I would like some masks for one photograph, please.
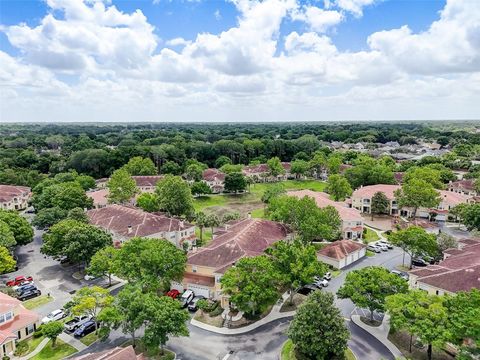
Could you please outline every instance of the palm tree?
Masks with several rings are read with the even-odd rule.
[[[200,242],[202,245],[203,241],[203,231],[205,226],[207,226],[207,217],[202,211],[199,212],[195,214],[195,218],[196,224],[200,230]]]

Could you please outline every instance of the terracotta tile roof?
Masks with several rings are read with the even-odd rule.
[[[339,212],[340,218],[344,221],[358,221],[363,223],[363,219],[360,212],[356,209],[347,207],[345,203],[340,202],[336,202],[329,199],[329,195],[322,192],[318,192],[310,190],[297,190],[295,191],[288,191],[286,195],[293,196],[298,198],[302,198],[306,196],[313,198],[319,208],[323,208],[328,206],[332,206]]]
[[[449,183],[448,186],[449,189],[464,190],[473,191],[474,189],[474,179],[463,179],[465,180],[461,180]]]
[[[322,249],[317,252],[317,254],[321,255],[338,260],[340,260],[346,257],[350,254],[360,250],[366,247],[364,244],[350,240],[340,240],[327,245]]]
[[[27,196],[30,194],[31,190],[29,187],[19,186],[8,185],[4,185],[0,184],[0,202],[7,202],[12,200],[16,197],[21,196]]]
[[[137,188],[138,187],[155,187],[159,180],[160,181],[164,176],[162,175],[155,175],[151,176],[133,176],[131,177],[135,180]]]
[[[74,360],[137,360],[144,359],[142,354],[136,356],[133,346],[129,346],[124,348],[118,347],[112,349],[108,349],[100,352],[94,353],[88,353],[84,355],[72,358]]]
[[[184,276],[184,281],[190,284],[195,284],[205,286],[214,287],[215,285],[215,278],[211,276],[206,275],[202,275],[194,273],[185,273]]]
[[[461,249],[456,249],[446,250],[451,255],[437,265],[430,265],[424,268],[412,270],[411,274],[418,277],[416,282],[427,284],[445,290],[449,292],[468,291],[473,288],[480,289],[480,242],[475,240],[466,245]]]
[[[224,271],[226,267],[229,267],[243,257],[260,255],[269,247],[274,243],[285,238],[288,232],[287,228],[282,224],[268,220],[258,219],[246,219],[236,222],[227,229],[227,232],[214,238],[209,245],[195,252],[191,252],[188,256],[187,264],[209,267],[220,271]]]
[[[87,196],[93,199],[94,206],[95,205],[107,205],[108,201],[107,196],[108,198],[109,190],[107,189],[101,189],[99,190],[91,191],[87,192]]]
[[[182,231],[195,226],[177,219],[168,217],[164,215],[158,215],[149,213],[133,207],[118,205],[113,204],[99,209],[93,209],[86,212],[92,224],[103,228],[125,237],[129,238],[137,236],[145,237],[162,232]]]
[[[259,165],[255,165],[245,166],[242,170],[242,172],[246,175],[265,173],[269,172],[269,169],[267,164],[257,164]],[[281,162],[282,165],[285,170],[285,171],[289,172],[291,168],[291,163],[287,162]]]
[[[36,323],[39,320],[40,316],[36,313],[32,311],[25,308],[20,301],[5,294],[0,292],[0,313],[5,313],[9,311],[15,311],[16,314],[12,320],[8,322],[4,323],[0,325],[0,344],[1,344],[8,339],[16,338],[16,334],[18,330],[22,329],[29,325]]]
[[[0,313],[3,313],[13,309],[21,304],[21,301],[15,298],[9,296],[1,292],[0,293]]]
[[[4,344],[6,341],[7,340],[14,340],[18,337],[12,333],[5,331],[0,330],[0,345]]]
[[[226,174],[222,172],[217,169],[213,168],[209,168],[209,169],[204,170],[202,174],[203,180],[210,182],[214,181],[218,181],[223,182],[225,179]]]

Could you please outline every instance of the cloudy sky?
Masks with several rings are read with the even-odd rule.
[[[15,121],[324,121],[358,120],[480,119],[480,0],[263,0],[120,0],[0,0],[0,122]]]

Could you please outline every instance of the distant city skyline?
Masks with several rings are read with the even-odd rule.
[[[279,0],[252,1],[162,0],[123,1],[107,0],[6,0],[0,2],[0,122],[225,122],[405,120],[480,119],[480,1],[468,0],[429,1],[369,0],[327,0],[323,1]]]

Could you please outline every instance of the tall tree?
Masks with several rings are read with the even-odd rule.
[[[352,194],[352,189],[348,181],[341,175],[335,174],[328,177],[327,188],[327,192],[332,196],[335,201],[342,201],[346,198]]]
[[[295,347],[295,352],[303,358],[325,360],[336,358],[343,358],[344,354],[347,349],[347,342],[349,338],[349,333],[339,309],[334,304],[334,296],[328,292],[315,291],[300,305],[295,316],[288,329],[287,335],[292,341]]]
[[[141,156],[137,156],[130,159],[128,163],[122,167],[130,174],[134,176],[141,175],[156,175],[157,171],[156,166],[150,158],[142,158]]]
[[[87,273],[94,276],[107,276],[109,281],[109,288],[112,284],[111,280],[112,276],[115,272],[116,266],[117,265],[116,258],[119,250],[118,250],[111,246],[108,246],[97,251],[92,257],[88,266]]]
[[[276,184],[272,184],[271,186],[267,187],[264,193],[263,194],[261,199],[263,203],[267,204],[274,198],[285,194],[285,189],[282,183],[278,183]]]
[[[439,251],[443,254],[444,251],[448,249],[458,248],[458,243],[456,239],[452,236],[444,232],[442,232],[437,235],[437,242]]]
[[[285,170],[279,158],[277,157],[273,157],[267,161],[268,171],[269,175],[273,177],[276,177],[285,173]]]
[[[15,260],[7,248],[3,246],[0,246],[0,274],[10,272],[15,270],[16,262]]]
[[[167,161],[166,163],[162,165],[161,169],[161,173],[164,174],[176,175],[177,176],[181,174],[182,173],[182,169],[181,168],[176,162],[172,161]]]
[[[0,246],[10,249],[14,247],[16,245],[16,241],[13,233],[7,223],[4,222],[0,220]]]
[[[74,262],[83,262],[86,266],[90,261],[91,257],[98,251],[112,244],[112,238],[110,234],[103,230],[94,226],[87,224],[82,224],[82,226],[77,227],[74,231],[70,230],[65,236],[64,241],[66,245],[62,255],[65,255]]]
[[[311,171],[316,177],[318,179],[321,175],[324,169],[326,168],[327,164],[327,160],[325,154],[322,152],[317,151],[309,162],[309,166]]]
[[[385,308],[385,300],[387,296],[399,293],[405,293],[408,289],[408,285],[405,280],[396,275],[391,273],[386,269],[382,267],[371,266],[362,269],[349,272],[343,285],[336,294],[341,298],[349,298],[357,307],[366,308],[370,311],[370,320],[373,321],[374,311],[380,311],[384,312]]]
[[[114,298],[107,289],[104,289],[98,286],[93,286],[91,287],[85,287],[78,290],[75,294],[72,300],[72,310],[73,314],[77,315],[81,315],[83,314],[91,316],[92,318],[96,318],[100,311],[105,308],[109,306],[114,302]]]
[[[428,345],[427,350],[427,356],[429,360],[432,360],[432,346],[442,347],[448,338],[449,333],[447,327],[448,323],[447,310],[444,305],[444,297],[429,294],[421,290],[413,290],[407,293],[391,295],[386,300],[386,307],[391,317],[391,324],[393,329],[404,329],[415,335],[424,343]]]
[[[186,262],[186,257],[185,253],[170,242],[156,239],[142,238],[135,237],[131,239],[122,246],[117,255],[116,260],[116,275],[126,279],[130,282],[140,282],[145,290],[156,291],[159,289],[168,289],[172,280],[180,281],[182,280]]]
[[[137,206],[144,210],[144,211],[151,212],[156,212],[160,210],[160,207],[157,196],[158,195],[146,192],[142,193],[138,196],[136,200]]]
[[[238,191],[242,191],[246,189],[247,185],[247,183],[245,177],[242,173],[238,172],[235,172],[228,174],[225,176],[224,185],[224,190],[227,192],[232,192],[237,193]]]
[[[282,282],[290,289],[290,303],[293,303],[293,296],[297,288],[303,285],[310,283],[314,281],[314,276],[318,276],[322,277],[327,271],[325,264],[321,263],[317,260],[316,250],[314,246],[310,245],[305,246],[297,240],[292,242],[282,241],[275,243],[273,247],[267,250],[269,255],[271,255],[274,265],[277,270],[282,276]]]
[[[279,297],[279,288],[282,278],[269,257],[262,255],[261,256],[242,258],[236,263],[234,267],[229,268],[221,279],[222,292],[230,296],[230,302],[235,305],[238,309],[248,314],[255,315],[264,311],[271,305],[275,303]]]
[[[33,236],[34,232],[31,226],[26,219],[18,214],[17,212],[13,211],[0,210],[0,220],[7,224],[10,230],[13,234],[15,238],[17,245],[25,245],[33,241]]]
[[[131,176],[127,171],[123,169],[115,170],[107,183],[107,186],[109,190],[108,199],[109,203],[118,203],[120,204],[128,202],[138,191],[134,180]]]
[[[417,179],[413,179],[408,182],[403,183],[402,188],[395,191],[395,197],[400,207],[409,207],[413,208],[412,214],[412,218],[415,218],[418,208],[423,207],[431,208],[437,206],[440,202],[440,198],[438,193],[431,184],[426,182],[425,180]]]
[[[156,191],[160,208],[165,211],[174,216],[189,215],[193,212],[193,199],[190,188],[187,183],[177,176],[167,175],[157,183]]]
[[[45,187],[41,193],[35,193],[32,199],[32,203],[37,211],[46,208],[57,207],[65,210],[69,210],[77,207],[84,208],[91,208],[93,205],[93,200],[86,195],[85,191],[80,184],[74,181],[69,182],[64,182]]]
[[[188,180],[196,182],[202,180],[202,176],[204,168],[201,165],[197,164],[191,164],[186,167],[185,172],[185,176]]]
[[[409,228],[392,233],[389,237],[391,243],[401,248],[410,255],[410,258],[422,254],[432,256],[436,256],[438,253],[438,246],[435,235],[427,233],[423,228],[416,226],[411,226]],[[410,268],[412,268],[412,260],[410,260]]]
[[[403,183],[407,183],[413,180],[422,180],[428,183],[437,189],[443,189],[444,187],[443,183],[441,179],[441,173],[439,170],[433,169],[430,167],[421,167],[413,166],[408,169],[405,173],[403,179]]]
[[[290,172],[295,175],[296,178],[300,178],[306,174],[309,168],[309,164],[307,161],[301,160],[295,160],[291,162],[291,167]]]
[[[48,338],[52,341],[52,348],[55,348],[57,338],[63,331],[64,326],[62,322],[58,321],[52,321],[50,322],[42,325],[42,334]]]
[[[43,229],[52,226],[67,217],[68,211],[57,207],[52,207],[50,208],[45,208],[41,209],[36,213],[34,218],[32,221],[32,225],[38,228]]]
[[[200,231],[200,244],[203,244],[203,233],[204,229],[208,224],[207,219],[207,215],[206,217],[205,213],[200,211],[201,212],[196,213],[195,218],[195,222]]]
[[[198,182],[194,182],[191,186],[191,191],[193,195],[200,195],[211,194],[212,192],[208,184],[202,181],[196,181]]]
[[[388,214],[389,210],[390,202],[385,193],[378,191],[372,196],[370,209],[371,213],[371,218],[372,222],[373,220],[374,215],[377,215]]]
[[[85,223],[89,223],[89,219],[87,213],[81,208],[74,208],[70,210],[69,209],[67,216],[68,219],[70,219]]]
[[[462,222],[467,228],[467,229],[471,231],[474,230],[480,231],[480,203],[475,203],[477,204],[469,204],[462,209],[461,216]]]

